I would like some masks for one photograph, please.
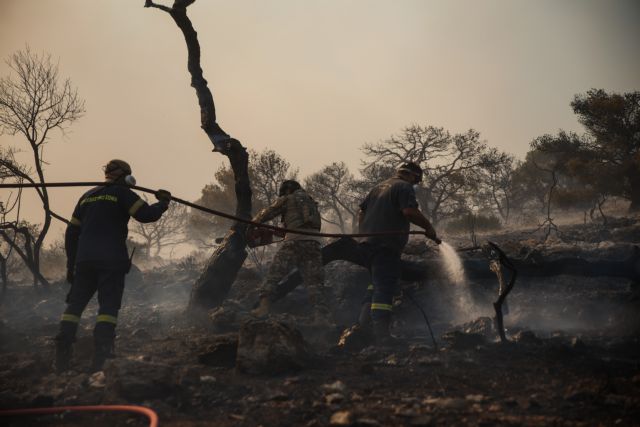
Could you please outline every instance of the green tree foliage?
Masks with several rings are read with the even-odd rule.
[[[297,179],[298,170],[291,167],[290,163],[273,150],[265,150],[261,152],[250,151],[249,174],[252,185],[252,208],[254,214],[274,202],[277,197],[280,184],[286,179]],[[195,203],[214,209],[231,213],[236,203],[235,188],[235,182],[233,172],[228,166],[224,165],[215,172],[214,182],[205,186],[201,191],[201,196]],[[215,233],[222,233],[228,229],[232,222],[229,220],[197,211],[191,211],[187,231],[189,238],[200,242],[204,245],[211,245]]]
[[[598,185],[602,188],[607,188],[608,193],[629,199],[631,203],[630,210],[635,211],[640,210],[640,90],[623,94],[609,93],[601,89],[593,89],[584,94],[576,95],[571,105],[579,120],[585,127],[587,131],[587,137],[583,140],[582,149],[592,157],[588,164],[593,172],[598,172],[591,178],[601,181]]]

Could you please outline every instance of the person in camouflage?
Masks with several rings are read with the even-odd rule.
[[[288,274],[297,269],[301,275],[308,292],[310,300],[314,307],[314,320],[327,322],[329,315],[328,303],[324,289],[324,277],[320,242],[318,238],[299,234],[287,233],[284,241],[275,255],[261,289],[259,306],[252,312],[255,316],[262,317],[269,313],[271,306],[275,299],[283,295],[276,295],[277,284]],[[286,180],[281,184],[278,199],[270,206],[262,210],[254,217],[252,221],[263,223],[281,216],[285,228],[299,230],[319,232],[321,227],[321,218],[315,201],[303,190],[298,182],[291,180]]]

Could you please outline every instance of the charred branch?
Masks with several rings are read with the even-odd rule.
[[[236,200],[236,216],[247,219],[251,217],[252,195],[248,170],[249,155],[240,142],[228,136],[216,122],[216,114],[213,96],[204,77],[200,62],[200,46],[196,32],[187,14],[187,8],[196,0],[175,0],[171,8],[146,0],[145,6],[159,9],[169,14],[183,33],[188,51],[187,67],[191,77],[191,86],[195,89],[199,104],[201,126],[214,146],[215,151],[227,156],[234,174]],[[223,241],[210,258],[204,270],[193,286],[189,307],[207,309],[215,307],[223,301],[232,285],[239,270],[247,257],[245,232],[246,224],[235,223]]]

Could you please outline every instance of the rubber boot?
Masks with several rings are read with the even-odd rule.
[[[96,372],[103,370],[103,366],[107,359],[110,359],[115,357],[113,350],[114,348],[113,340],[95,340],[94,349],[93,362],[92,360],[91,371]]]
[[[394,347],[402,345],[402,341],[395,337],[391,335],[390,330],[391,317],[386,317],[385,318],[377,319],[373,321],[373,332],[375,340],[376,346],[381,347]]]
[[[55,358],[54,366],[56,373],[60,374],[69,370],[71,364],[71,360],[73,353],[73,341],[66,340],[60,339],[56,339]]]
[[[261,318],[266,316],[269,314],[271,307],[271,302],[269,298],[263,296],[260,300],[257,308],[256,308],[250,313],[254,316]]]
[[[362,303],[358,318],[358,323],[362,329],[369,329],[372,327],[371,312],[371,302],[367,303]]]
[[[54,370],[58,373],[62,373],[69,370],[73,353],[73,345],[77,331],[78,323],[64,320],[60,322],[59,331],[55,338],[56,345],[55,350]]]

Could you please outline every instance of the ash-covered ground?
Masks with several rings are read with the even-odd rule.
[[[96,306],[93,302],[83,316],[75,351],[75,369],[59,376],[52,372],[53,342],[69,285],[57,282],[49,293],[37,293],[28,285],[11,285],[0,309],[0,408],[109,404],[141,404],[158,411],[161,426],[319,426],[328,425],[389,426],[502,425],[525,426],[640,425],[640,305],[634,244],[640,242],[640,222],[622,219],[605,227],[595,225],[566,227],[561,235],[546,239],[523,231],[484,236],[498,243],[510,257],[530,260],[543,270],[548,260],[573,258],[596,262],[619,261],[624,274],[586,277],[577,275],[519,276],[507,301],[509,313],[504,318],[510,343],[500,343],[492,318],[498,287],[497,278],[471,279],[455,285],[444,274],[421,283],[405,283],[404,297],[396,300],[394,333],[406,338],[407,345],[396,349],[336,345],[341,331],[354,323],[368,281],[365,269],[338,261],[325,266],[326,284],[334,298],[336,327],[310,324],[305,289],[297,289],[276,306],[276,313],[267,320],[252,319],[248,313],[257,300],[260,275],[256,267],[243,268],[224,306],[198,316],[186,310],[191,287],[201,268],[197,263],[182,262],[129,275],[118,327],[117,358],[108,362],[103,372],[89,374]],[[53,416],[2,418],[3,425],[125,426],[146,425],[144,418],[130,414],[69,414]],[[439,262],[438,249],[416,241],[407,249],[407,260]],[[408,292],[428,316],[438,345],[434,348],[423,314],[408,297]],[[461,256],[480,260],[484,255],[471,251]]]

